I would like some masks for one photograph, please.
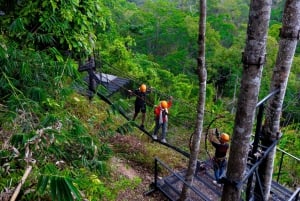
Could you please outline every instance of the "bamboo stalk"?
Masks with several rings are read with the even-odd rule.
[[[10,200],[11,201],[15,201],[20,191],[22,186],[25,182],[25,181],[30,173],[32,169],[32,166],[28,166],[27,169],[26,169],[24,174],[20,182],[14,192]]]

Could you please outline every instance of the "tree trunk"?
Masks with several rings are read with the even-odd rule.
[[[207,72],[205,66],[205,42],[206,20],[206,0],[200,0],[200,13],[199,24],[198,47],[199,47],[198,54],[197,62],[198,67],[199,91],[198,103],[197,110],[197,115],[196,130],[193,137],[191,148],[191,152],[190,156],[189,163],[185,180],[189,185],[193,184],[194,175],[196,170],[197,160],[200,147],[201,134],[203,129],[204,110],[205,106],[206,86]],[[188,200],[190,190],[187,185],[184,185],[182,189],[180,200],[185,201],[183,200]]]
[[[282,27],[280,35],[279,50],[277,56],[276,63],[274,68],[272,77],[270,90],[273,91],[276,89],[280,88],[280,92],[278,93],[269,100],[266,110],[266,115],[265,124],[263,128],[263,145],[268,146],[275,140],[277,139],[280,132],[280,118],[289,75],[294,55],[296,48],[299,35],[300,27],[300,0],[287,0],[286,2],[283,16]],[[264,193],[264,200],[268,200],[270,195],[270,191],[272,178],[274,158],[276,151],[275,147],[272,152],[270,152],[268,156],[260,167],[259,169],[260,177],[262,181]],[[256,185],[255,191],[258,192],[259,187]]]
[[[258,97],[261,80],[261,76],[264,62],[265,62],[266,46],[267,32],[269,23],[272,0],[251,0],[250,6],[246,45],[242,60],[243,62],[243,70],[240,91],[235,119],[233,135],[230,148],[227,172],[225,173],[228,180],[224,185],[222,196],[222,201],[236,201],[240,200],[241,189],[237,189],[235,184],[241,181],[245,175],[250,140]]]

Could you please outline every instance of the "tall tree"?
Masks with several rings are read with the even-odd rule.
[[[274,142],[278,137],[278,133],[280,133],[280,120],[282,109],[284,99],[292,63],[299,38],[300,24],[300,0],[286,0],[285,7],[282,22],[282,27],[280,33],[279,52],[278,50],[277,56],[276,63],[274,68],[271,82],[270,91],[280,88],[280,92],[278,93],[269,100],[266,111],[266,115],[265,124],[263,128],[263,135],[262,141],[263,145],[268,146]],[[259,169],[260,176],[263,182],[264,196],[263,200],[268,200],[270,195],[270,190],[272,178],[274,159],[276,151],[276,147],[274,147]],[[258,187],[255,188],[258,190]]]
[[[206,0],[200,0],[200,7],[199,24],[198,47],[198,52],[197,65],[199,84],[199,93],[197,109],[197,114],[196,129],[194,133],[191,148],[191,152],[190,156],[189,163],[185,180],[189,185],[192,185],[196,168],[198,155],[200,147],[201,134],[203,129],[204,111],[205,106],[206,88],[207,73],[205,65],[205,42],[206,20]],[[188,200],[190,191],[187,185],[184,185],[182,191],[180,200],[185,201],[183,200]]]
[[[270,0],[263,1],[259,0],[251,0],[250,6],[248,27],[247,28],[247,34],[246,45],[242,60],[243,62],[243,68],[241,84],[234,127],[229,156],[228,165],[226,176],[229,182],[226,182],[223,189],[222,201],[236,201],[240,200],[240,196],[241,190],[236,188],[235,183],[242,180],[246,169],[250,140],[255,113],[256,103],[257,103],[264,61],[265,61],[266,49],[267,30],[269,22],[272,1]]]

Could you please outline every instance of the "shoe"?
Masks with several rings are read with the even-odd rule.
[[[139,128],[144,129],[144,125],[143,124],[139,126],[141,127]]]
[[[167,143],[166,139],[161,139],[162,144],[163,143]]]
[[[155,140],[157,140],[157,135],[152,135],[152,138]]]
[[[213,184],[214,184],[219,187],[222,187],[222,184],[219,183],[215,180],[213,180]]]

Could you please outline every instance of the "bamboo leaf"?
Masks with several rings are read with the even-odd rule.
[[[40,191],[40,193],[44,193],[45,190],[47,186],[49,180],[49,176],[43,175],[41,176],[40,176],[37,186],[37,191]]]
[[[68,201],[72,201],[73,199],[71,192],[71,190],[68,185],[66,181],[67,179],[68,178],[63,178],[61,181],[61,188],[64,189],[64,200]]]
[[[66,194],[65,190],[62,185],[64,184],[62,184],[63,182],[62,183],[63,179],[64,178],[58,177],[56,179],[56,188],[57,200],[60,201],[68,201],[64,199],[64,195]]]
[[[57,199],[57,194],[56,189],[57,191],[56,186],[57,188],[56,181],[56,177],[51,177],[50,186],[51,197],[53,201],[57,200],[56,197]]]
[[[81,196],[80,193],[77,188],[73,185],[72,181],[68,180],[70,179],[65,179],[66,182],[68,186],[71,191],[71,193],[72,191],[77,200],[81,200]]]

